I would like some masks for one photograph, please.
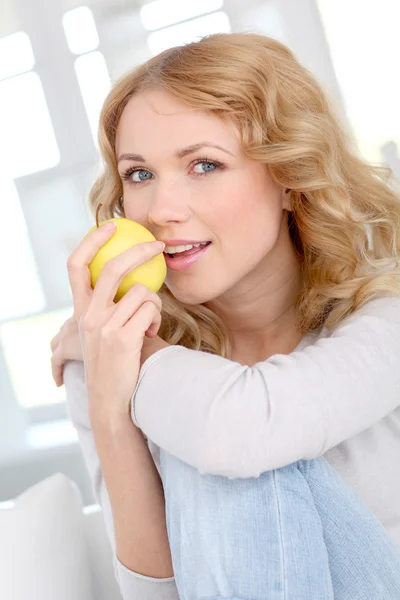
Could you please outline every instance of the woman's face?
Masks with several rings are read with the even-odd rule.
[[[159,240],[185,240],[212,243],[198,259],[182,271],[168,270],[166,284],[176,298],[188,304],[204,303],[223,296],[233,290],[261,280],[276,268],[287,244],[291,244],[287,229],[284,209],[289,209],[287,195],[272,179],[266,166],[249,159],[242,151],[236,129],[232,123],[223,121],[211,113],[192,109],[163,91],[146,91],[132,98],[124,110],[117,129],[116,146],[119,173],[123,180],[125,216],[145,226]]]

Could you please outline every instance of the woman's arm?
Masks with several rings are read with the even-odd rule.
[[[225,475],[229,477],[249,477],[290,464],[298,460],[315,458],[345,440],[372,426],[400,405],[400,297],[387,297],[373,300],[347,318],[327,337],[297,352],[287,355],[276,355],[251,367],[247,367],[221,357],[176,346],[160,349],[143,364],[133,397],[132,412],[134,421],[155,444],[205,473]]]
[[[64,366],[64,379],[70,416],[77,431],[86,464],[93,484],[95,496],[103,511],[108,535],[114,552],[115,571],[124,600],[178,600],[178,594],[172,574],[171,561],[165,523],[164,499],[160,479],[142,434],[131,422],[105,423],[98,419],[94,425],[94,435],[89,418],[88,401],[83,362],[69,361]],[[113,501],[113,511],[110,502],[109,491]],[[108,491],[105,484],[107,480]]]

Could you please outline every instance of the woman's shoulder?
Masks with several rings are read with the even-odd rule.
[[[359,309],[350,315],[350,318],[356,319],[364,316],[373,317],[400,325],[400,296],[396,294],[386,294],[374,298],[366,303]]]
[[[367,321],[372,329],[375,321],[377,334],[380,330],[379,324],[386,329],[392,327],[394,336],[398,335],[399,352],[400,350],[400,296],[396,295],[384,295],[374,298],[367,302],[360,308],[349,315],[336,327],[332,328],[328,328],[324,326],[307,334],[296,348],[296,352],[316,343],[317,341],[343,335],[349,332],[349,325],[352,332],[364,329]]]

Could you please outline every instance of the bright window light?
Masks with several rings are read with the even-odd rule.
[[[71,52],[78,55],[93,51],[99,46],[99,39],[97,30],[92,11],[87,6],[83,6],[65,13],[63,20],[63,25],[68,45]]]
[[[377,2],[365,2],[365,0],[337,0],[333,3],[329,0],[317,0],[330,50],[335,71],[340,87],[347,115],[352,126],[361,153],[368,161],[383,162],[383,148],[389,144],[400,154],[400,120],[399,116],[400,96],[400,81],[398,76],[400,49],[398,30],[400,19],[400,3],[392,0],[381,0]]]
[[[66,399],[64,386],[57,388],[51,375],[51,354],[50,343],[52,339],[58,332],[62,325],[73,314],[73,308],[53,312],[3,323],[0,327],[0,339],[9,373],[16,397],[20,405],[27,408],[43,405],[48,405],[64,401]]]
[[[141,9],[140,14],[142,22],[145,28],[149,30],[153,30],[160,29],[167,26],[212,12],[219,10],[223,7],[223,0],[202,0],[202,2],[195,2],[187,0],[157,0],[144,5]]]
[[[0,213],[7,216],[2,223],[0,239],[0,277],[2,293],[0,295],[0,321],[44,310],[46,305],[45,295],[41,285],[28,234],[26,223],[14,181],[6,176],[7,168],[7,159],[6,152],[0,152],[0,163],[2,167],[0,171]]]
[[[39,76],[34,72],[30,72],[0,82],[0,147],[7,158],[7,176],[12,179],[53,167],[59,163],[60,156],[42,85]]]
[[[83,100],[89,121],[90,126],[95,143],[97,144],[97,138],[99,118],[102,106],[111,86],[110,78],[104,57],[99,51],[81,56],[75,60],[75,69]]]
[[[218,12],[209,15],[157,31],[149,35],[148,40],[148,45],[152,54],[155,55],[170,47],[181,45],[195,41],[204,36],[216,33],[229,33],[231,30],[229,19],[226,13],[222,12]]]
[[[5,37],[0,38],[0,80],[20,74],[30,70],[34,67],[35,60],[30,40],[27,34],[21,31]]]
[[[77,432],[76,431],[70,420],[59,420],[46,423],[40,423],[29,428],[27,432],[27,440],[29,445],[35,448],[49,448],[62,445],[67,445],[78,440]]]

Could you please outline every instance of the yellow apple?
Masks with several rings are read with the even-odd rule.
[[[137,244],[147,242],[156,241],[156,239],[149,230],[140,224],[131,220],[124,218],[113,218],[108,221],[116,221],[116,229],[113,235],[99,250],[89,265],[89,269],[91,276],[91,282],[93,289],[106,262],[122,253]],[[161,253],[131,271],[123,278],[115,296],[113,301],[118,302],[134,284],[141,283],[154,292],[158,292],[162,285],[166,277],[167,271],[166,263],[163,254]],[[90,229],[89,233],[97,227],[95,226]],[[101,225],[107,221],[103,221],[98,224]]]

